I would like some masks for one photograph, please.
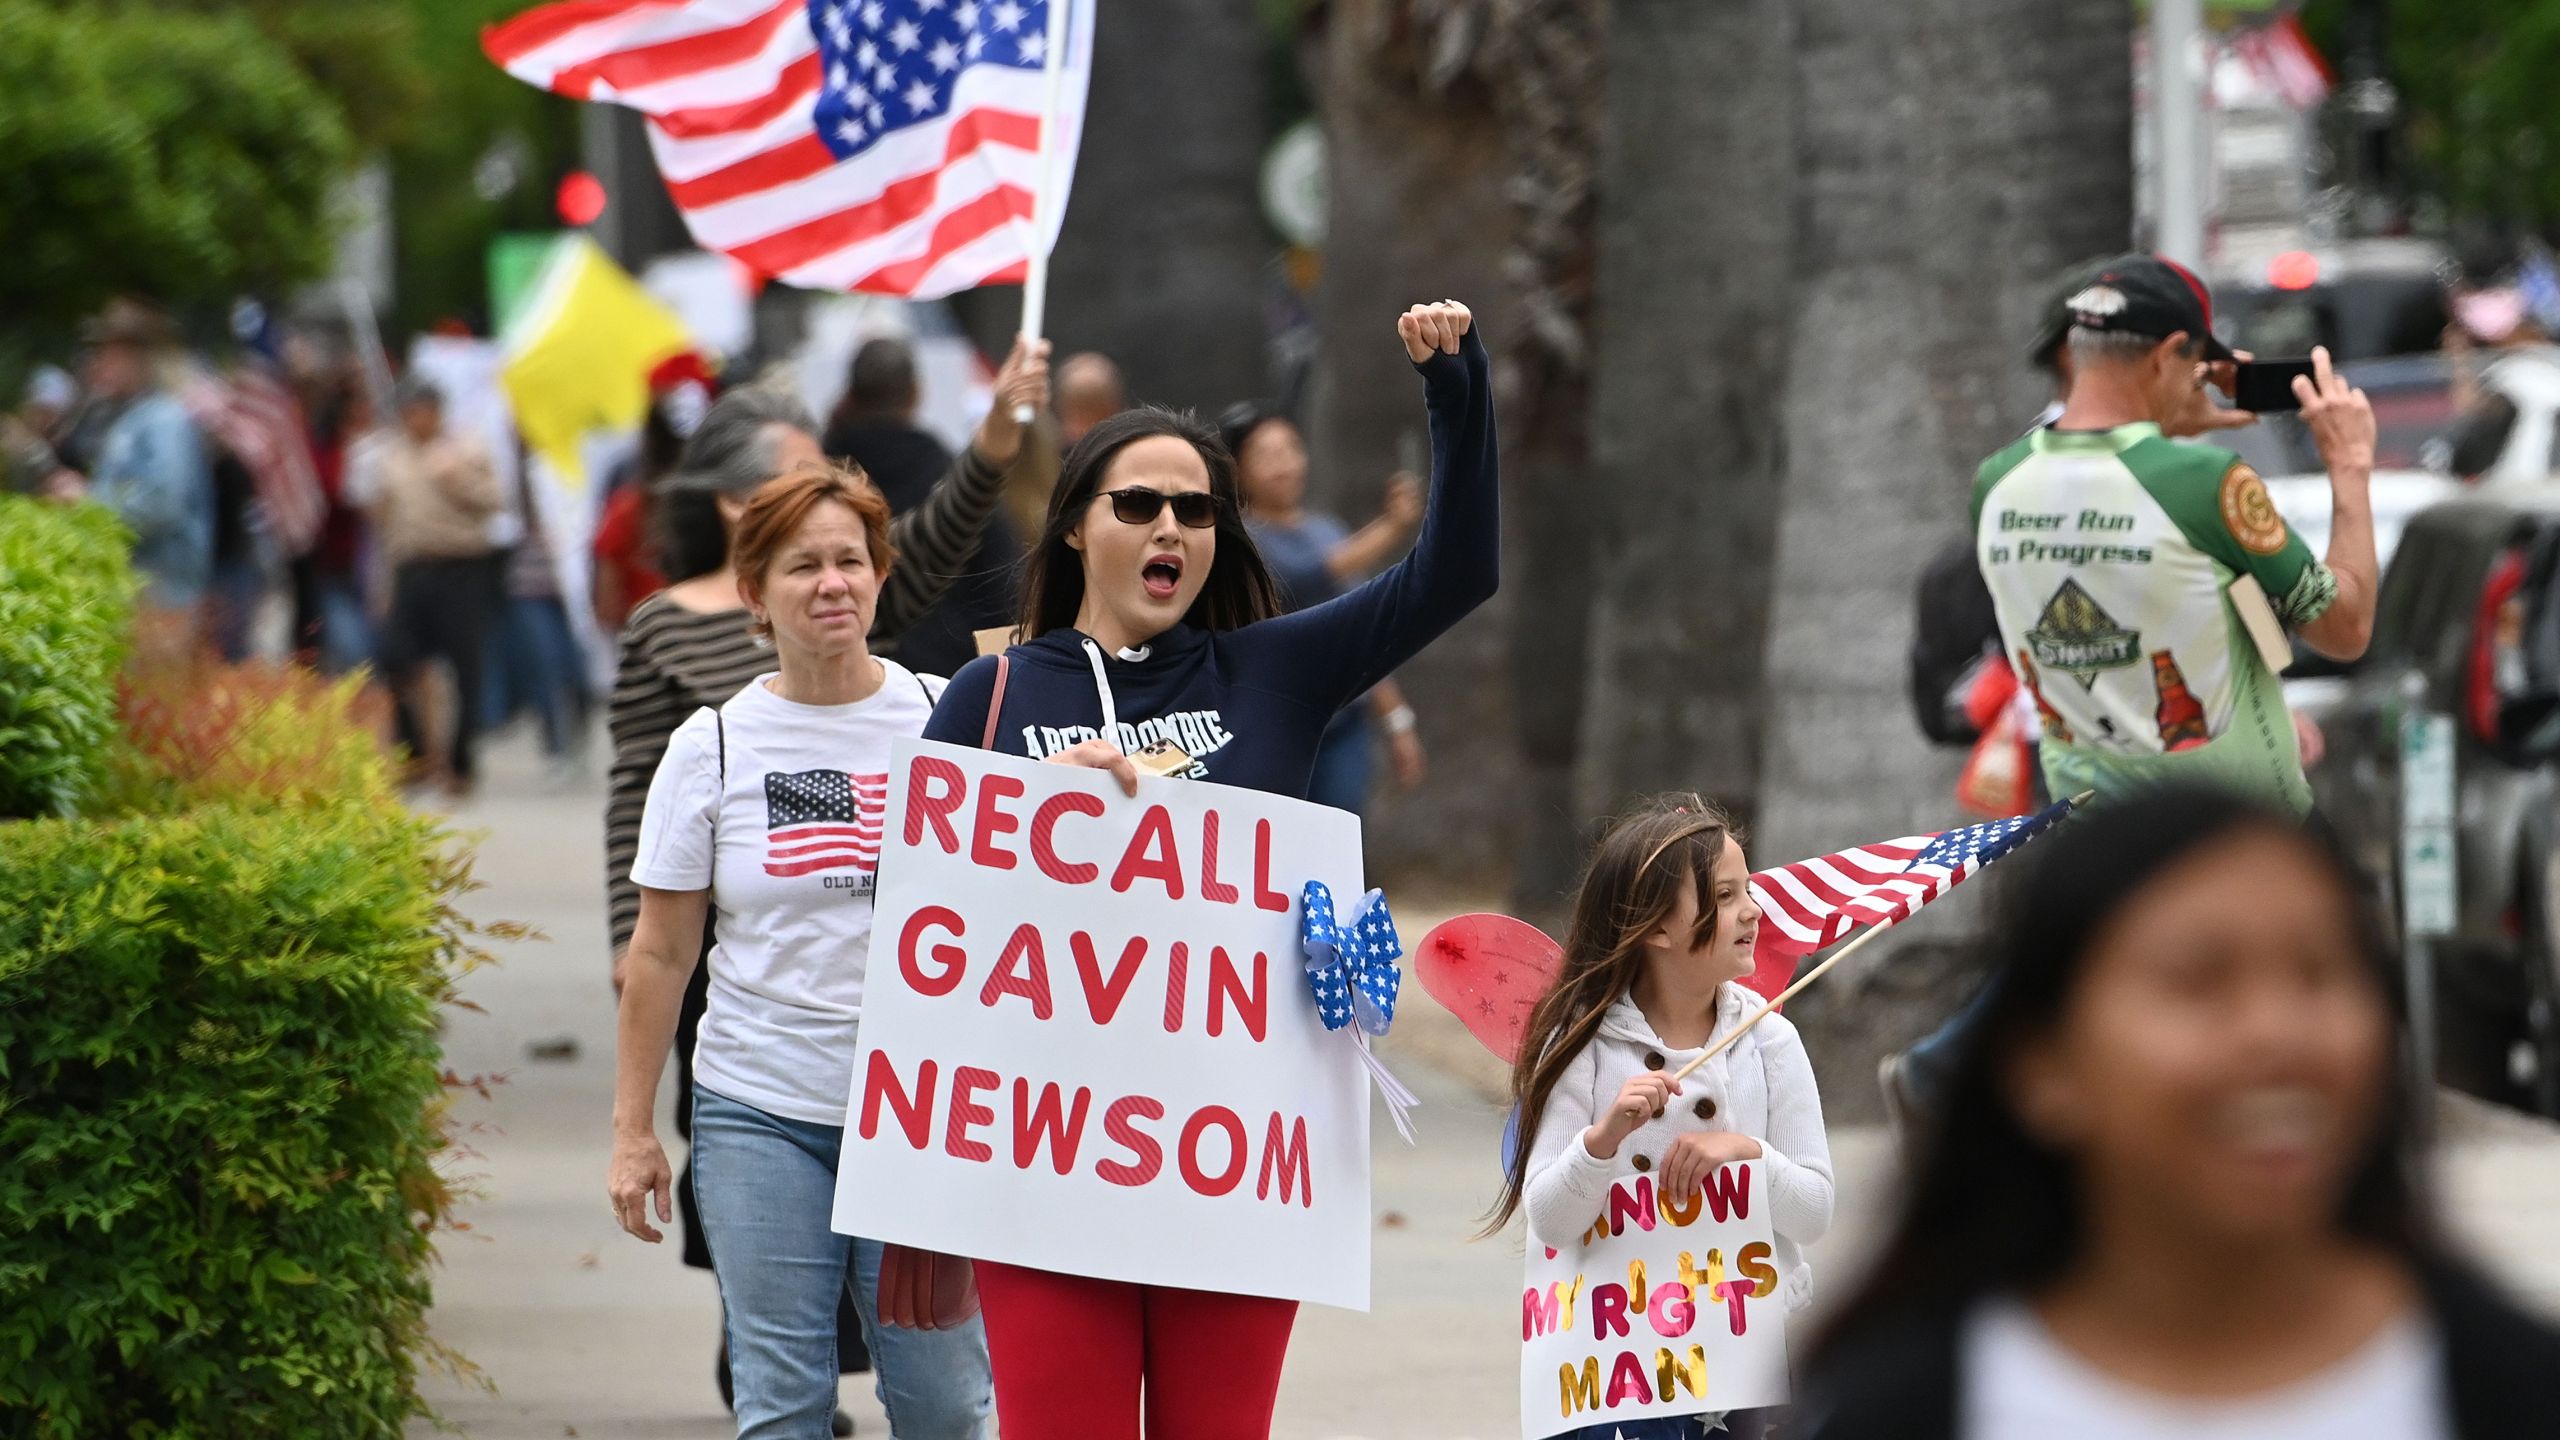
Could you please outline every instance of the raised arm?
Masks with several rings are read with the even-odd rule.
[[[1323,605],[1259,623],[1236,633],[1236,643],[1252,663],[1286,676],[1288,690],[1313,707],[1330,713],[1395,670],[1496,592],[1500,559],[1499,474],[1489,357],[1466,306],[1445,302],[1415,307],[1399,319],[1399,334],[1423,379],[1433,458],[1430,491],[1417,543],[1411,553],[1374,579]]]
[[[871,635],[876,641],[891,642],[935,604],[975,556],[982,535],[1004,493],[1006,474],[1023,448],[1024,427],[1013,418],[1018,405],[1045,408],[1048,402],[1048,341],[1018,340],[996,379],[993,403],[968,447],[922,502],[893,522],[890,536],[897,560],[881,593]]]
[[[1333,548],[1325,558],[1326,567],[1338,583],[1349,584],[1362,580],[1384,565],[1411,539],[1425,515],[1420,481],[1401,471],[1388,480],[1385,502],[1379,515]]]
[[[2370,642],[2379,589],[2379,569],[2370,495],[2377,425],[2366,395],[2334,373],[2326,348],[2314,348],[2315,377],[2296,377],[2293,387],[2302,403],[2302,421],[2313,431],[2332,483],[2333,510],[2327,550],[2322,562],[2335,583],[2334,597],[2316,608],[2308,596],[2287,615],[2309,647],[2335,660],[2359,659]],[[2274,597],[2283,612],[2286,597]]]

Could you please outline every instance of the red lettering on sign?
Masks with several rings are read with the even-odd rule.
[[[1295,1117],[1284,1142],[1282,1117],[1275,1111],[1269,1119],[1256,1194],[1257,1199],[1269,1199],[1276,1170],[1281,1201],[1284,1205],[1291,1202],[1293,1175],[1301,1208],[1312,1208],[1312,1182],[1307,1150],[1306,1122],[1303,1116]]]
[[[1612,1331],[1621,1336],[1630,1332],[1628,1294],[1625,1286],[1612,1282],[1596,1285],[1591,1293],[1591,1310],[1597,1339],[1611,1339]]]
[[[1634,1180],[1632,1189],[1624,1182],[1612,1183],[1608,1201],[1607,1227],[1611,1236],[1622,1235],[1629,1219],[1633,1219],[1640,1230],[1649,1232],[1655,1226],[1655,1201],[1650,1177],[1639,1176]]]
[[[954,1086],[951,1092],[946,1134],[946,1152],[954,1157],[983,1162],[993,1158],[994,1151],[988,1144],[970,1137],[969,1129],[994,1120],[993,1110],[974,1101],[976,1091],[996,1088],[1002,1080],[995,1072],[976,1067],[959,1066],[953,1069]]]
[[[1180,1133],[1178,1156],[1182,1178],[1196,1193],[1213,1198],[1232,1192],[1240,1182],[1247,1164],[1247,1142],[1242,1122],[1231,1110],[1211,1104],[1193,1113]],[[1213,1125],[1227,1134],[1229,1153],[1224,1170],[1214,1175],[1204,1170],[1199,1163],[1199,1142],[1204,1132]]]
[[[1036,925],[1026,922],[1019,924],[1000,955],[999,962],[981,989],[981,1005],[992,1008],[1001,994],[1020,995],[1030,999],[1035,1016],[1044,1021],[1053,1017],[1053,1004],[1042,939]]]
[[[1105,1111],[1104,1124],[1107,1137],[1127,1150],[1132,1157],[1130,1163],[1108,1160],[1097,1163],[1096,1174],[1107,1182],[1128,1187],[1148,1184],[1160,1173],[1163,1159],[1160,1144],[1153,1136],[1132,1123],[1134,1118],[1161,1119],[1165,1111],[1160,1103],[1145,1096],[1125,1096],[1113,1102]]]
[[[1255,868],[1254,874],[1255,902],[1259,908],[1276,913],[1287,913],[1292,903],[1290,896],[1270,889],[1270,877],[1272,842],[1272,826],[1268,818],[1256,821]]]
[[[1184,1016],[1189,949],[1187,943],[1177,940],[1170,946],[1169,965],[1163,1023],[1165,1032],[1170,1034],[1179,1032]]]
[[[875,1049],[869,1057],[858,1129],[865,1140],[878,1137],[880,1109],[884,1098],[912,1149],[925,1150],[930,1136],[931,1111],[936,1083],[936,1062],[927,1059],[918,1065],[917,1086],[911,1094],[900,1082],[894,1066],[884,1051]]]
[[[948,994],[959,985],[965,970],[966,953],[956,945],[936,944],[928,957],[919,958],[916,941],[927,926],[938,926],[956,937],[965,936],[965,923],[957,913],[945,906],[926,906],[915,911],[901,928],[898,951],[900,973],[914,992],[934,998]],[[923,968],[924,958],[939,969],[929,976]]]
[[[1620,1351],[1615,1360],[1605,1402],[1612,1407],[1628,1402],[1651,1403],[1654,1395],[1647,1383],[1642,1363],[1634,1351]]]
[[[1743,1336],[1747,1331],[1745,1301],[1754,1291],[1754,1282],[1748,1279],[1730,1279],[1718,1283],[1713,1291],[1728,1302],[1730,1330],[1734,1336]]]
[[[1557,1329],[1561,1311],[1560,1288],[1556,1283],[1543,1287],[1524,1290],[1522,1333],[1524,1343],[1539,1336],[1551,1333]]]
[[[1114,892],[1126,893],[1138,878],[1152,879],[1161,884],[1168,899],[1181,899],[1184,891],[1169,814],[1162,805],[1151,805],[1142,815],[1109,884]]]
[[[1665,1282],[1654,1289],[1647,1311],[1648,1321],[1657,1334],[1665,1338],[1678,1338],[1688,1333],[1694,1324],[1695,1309],[1689,1288],[1678,1282]]]
[[[1720,1223],[1727,1221],[1730,1216],[1749,1218],[1751,1167],[1745,1164],[1721,1166],[1709,1175],[1705,1183],[1707,1204],[1714,1220]]]
[[[1231,1001],[1251,1039],[1262,1043],[1267,1031],[1267,954],[1257,951],[1253,956],[1253,974],[1249,991],[1225,947],[1213,945],[1210,956],[1207,1032],[1213,1039],[1223,1034],[1226,1010]]]
[[[1053,1081],[1044,1085],[1036,1105],[1031,1099],[1029,1081],[1018,1077],[1013,1081],[1014,1117],[1014,1163],[1018,1169],[1029,1170],[1038,1155],[1045,1133],[1054,1171],[1062,1177],[1072,1170],[1092,1097],[1089,1087],[1076,1087],[1072,1102],[1061,1115],[1061,1087]]]
[[[1099,877],[1099,866],[1091,863],[1063,861],[1055,849],[1054,830],[1059,819],[1070,812],[1096,818],[1107,812],[1101,797],[1082,791],[1070,791],[1050,797],[1039,806],[1032,818],[1029,841],[1035,863],[1045,876],[1057,882],[1076,885],[1089,884]]]
[[[1002,870],[1015,868],[1019,857],[993,843],[994,838],[1013,833],[1021,828],[1020,817],[999,807],[1002,803],[1021,798],[1026,790],[1021,779],[1001,774],[989,774],[981,777],[971,845],[971,858],[978,866]]]
[[[1109,1025],[1131,986],[1148,944],[1143,937],[1132,937],[1126,944],[1116,965],[1107,980],[1100,974],[1100,963],[1092,937],[1081,929],[1070,934],[1070,948],[1088,1003],[1089,1012],[1097,1026]]]
[[[1240,898],[1237,887],[1221,881],[1217,874],[1220,833],[1220,815],[1214,809],[1204,812],[1203,826],[1201,895],[1204,899],[1219,903],[1234,903]]]
[[[951,761],[937,757],[919,755],[912,761],[909,784],[909,799],[903,841],[910,848],[920,843],[925,826],[930,823],[943,849],[949,854],[959,854],[960,839],[950,819],[966,798],[967,780],[961,769]]]

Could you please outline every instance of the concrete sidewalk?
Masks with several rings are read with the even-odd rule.
[[[603,918],[600,785],[551,783],[520,734],[488,746],[486,789],[453,817],[458,828],[481,832],[471,915],[533,923],[548,939],[513,946],[463,986],[480,1011],[453,1011],[446,1032],[447,1063],[460,1074],[502,1076],[486,1101],[465,1094],[457,1106],[472,1153],[454,1163],[482,1192],[461,1214],[471,1230],[442,1238],[433,1332],[477,1364],[488,1387],[438,1378],[427,1387],[437,1410],[474,1440],[551,1440],[555,1437],[717,1437],[732,1434],[711,1382],[719,1312],[710,1276],[681,1267],[672,1243],[652,1248],[620,1233],[605,1203],[614,1023]],[[1408,1148],[1377,1117],[1373,1311],[1367,1315],[1310,1307],[1302,1311],[1274,1434],[1284,1440],[1492,1440],[1517,1434],[1517,1239],[1468,1240],[1497,1185],[1500,1068],[1416,989],[1386,1049],[1390,1064],[1423,1098],[1420,1145]],[[2449,1121],[2444,1185],[2455,1226],[2519,1290],[2560,1315],[2560,1131],[2478,1106],[2457,1103]],[[1880,1131],[1853,1128],[1832,1135],[1842,1206],[1834,1235],[1811,1253],[1831,1294],[1875,1235],[1892,1190],[1890,1151]],[[849,1377],[844,1394],[866,1437],[888,1435],[865,1377]],[[1416,937],[1431,917],[1402,916]]]

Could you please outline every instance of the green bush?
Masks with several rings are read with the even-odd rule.
[[[0,819],[73,813],[102,780],[116,726],[116,676],[125,651],[136,586],[127,561],[125,533],[110,513],[97,506],[64,507],[17,496],[0,496]]]
[[[432,1232],[448,1220],[453,1196],[435,1162],[445,1146],[437,1015],[470,951],[470,928],[450,907],[467,880],[437,825],[400,807],[341,687],[258,672],[200,672],[187,682],[209,711],[249,715],[191,750],[206,732],[161,731],[125,756],[125,768],[160,779],[119,788],[124,814],[0,823],[0,1111],[0,1412],[39,1437],[394,1437],[418,1413],[417,1367],[441,1354],[425,1334]]]

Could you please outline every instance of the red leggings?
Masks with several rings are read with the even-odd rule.
[[[1140,1440],[1142,1392],[1145,1434],[1159,1440],[1267,1440],[1296,1302],[1063,1275],[980,1260],[975,1266],[994,1377],[998,1427],[1005,1440]]]

